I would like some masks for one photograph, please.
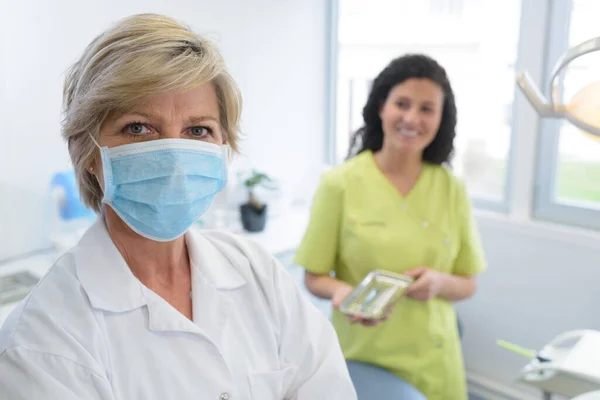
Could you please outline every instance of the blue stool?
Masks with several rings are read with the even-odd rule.
[[[347,361],[349,372],[358,396],[358,400],[376,400],[380,399],[391,400],[427,400],[425,396],[410,384],[398,376],[387,370],[373,365],[354,361]]]

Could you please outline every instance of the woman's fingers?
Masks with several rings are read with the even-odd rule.
[[[405,292],[407,296],[423,291],[427,291],[432,284],[432,280],[430,279],[430,275],[426,272],[420,275],[418,279],[417,279],[411,284],[407,287]]]
[[[350,323],[354,324],[359,323],[364,326],[370,327],[375,326],[384,321],[387,320],[387,319],[389,315],[387,315],[382,319],[373,319],[365,318],[360,316],[346,315]]]
[[[414,279],[417,279],[427,271],[429,269],[426,267],[418,267],[403,273],[404,275]]]
[[[370,327],[375,326],[382,322],[381,320],[368,320],[366,319],[361,321],[362,325],[365,326]]]

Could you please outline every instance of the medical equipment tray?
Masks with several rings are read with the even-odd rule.
[[[405,289],[413,282],[412,278],[399,274],[381,270],[374,270],[367,275],[363,280],[342,303],[339,310],[346,315],[355,316],[359,316],[366,319],[380,319],[384,318],[390,309],[404,293]]]

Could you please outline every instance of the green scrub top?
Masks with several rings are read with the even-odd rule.
[[[325,173],[313,200],[310,221],[296,255],[295,262],[314,274],[328,274],[333,271],[337,278],[356,287],[371,270],[380,269],[401,273],[420,266],[425,266],[447,273],[473,277],[486,267],[465,184],[447,169],[441,166],[425,164],[414,187],[407,196],[402,196],[376,165],[372,152],[365,151],[345,163]],[[455,312],[451,302],[438,297],[424,303],[404,297],[397,304],[388,320],[374,327],[367,327],[349,322],[346,316],[334,309],[333,321],[346,359],[371,363],[392,371],[420,390],[430,400],[467,400],[467,394],[464,368]]]

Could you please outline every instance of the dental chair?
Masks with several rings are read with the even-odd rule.
[[[390,400],[427,400],[423,394],[403,379],[391,372],[373,365],[355,361],[348,361],[347,363],[350,376],[355,387],[359,400],[389,399]]]

